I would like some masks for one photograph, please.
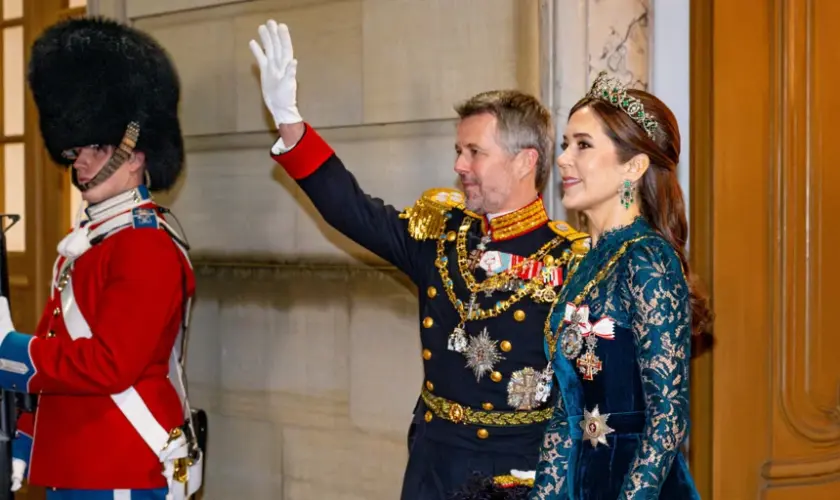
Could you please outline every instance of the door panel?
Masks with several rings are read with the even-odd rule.
[[[712,467],[713,499],[762,498],[777,500],[840,498],[840,338],[837,334],[836,312],[840,304],[840,262],[833,260],[840,242],[833,222],[840,210],[840,172],[835,165],[840,151],[840,95],[834,89],[840,75],[840,43],[835,35],[840,3],[833,0],[716,0],[708,7],[712,13],[711,47],[705,47],[711,58],[711,135],[705,146],[710,149],[712,229],[708,242],[713,258],[713,281],[717,345],[713,352]]]

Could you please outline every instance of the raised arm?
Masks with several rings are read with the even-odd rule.
[[[396,266],[416,281],[418,267],[416,261],[424,249],[422,242],[412,238],[407,230],[407,221],[400,218],[400,212],[380,199],[367,195],[328,144],[308,125],[303,122],[296,103],[296,74],[297,62],[294,58],[291,38],[287,27],[271,20],[257,29],[263,46],[252,40],[249,44],[260,68],[262,92],[265,104],[271,113],[280,133],[280,138],[271,150],[272,156],[302,188],[327,223],[352,240]],[[432,246],[424,245],[431,252]]]
[[[636,351],[646,402],[646,422],[644,432],[633,462],[624,481],[622,498],[637,500],[646,499],[658,499],[660,491],[689,428],[689,365],[691,332],[690,327],[690,305],[688,288],[677,253],[663,240],[649,239],[645,243],[635,245],[628,255],[629,272],[626,284],[629,291],[626,305],[632,313]]]
[[[400,217],[400,212],[380,199],[367,195],[329,146],[315,131],[307,125],[303,137],[293,149],[287,153],[273,156],[298,184],[327,223],[349,238],[400,269],[416,282],[423,269],[419,262],[425,258],[428,263],[434,246],[412,238],[408,230],[408,220]]]

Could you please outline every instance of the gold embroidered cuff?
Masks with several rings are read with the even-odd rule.
[[[534,479],[526,478],[519,478],[515,476],[511,475],[500,475],[493,478],[495,485],[496,485],[502,488],[509,488],[517,486],[524,486],[532,488],[534,485]]]

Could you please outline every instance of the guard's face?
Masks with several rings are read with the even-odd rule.
[[[73,167],[76,171],[78,181],[82,184],[86,183],[93,179],[96,175],[108,162],[115,149],[115,146],[102,146],[95,145],[78,148],[74,152],[76,157]],[[135,186],[130,186],[131,175],[129,166],[131,159],[117,169],[114,173],[101,183],[82,192],[83,199],[91,204],[100,202]]]
[[[507,152],[497,140],[497,119],[489,114],[481,114],[462,119],[458,125],[455,149],[457,154],[454,170],[458,174],[465,193],[467,209],[480,214],[495,213],[501,211],[510,195],[516,180],[512,163],[516,157]]]
[[[605,132],[603,126],[589,107],[585,107],[574,113],[569,119],[563,137],[562,153],[557,160],[562,178],[562,202],[566,209],[580,211],[591,211],[612,202],[617,208],[620,204],[619,190],[624,180],[625,165],[619,163],[615,146]]]

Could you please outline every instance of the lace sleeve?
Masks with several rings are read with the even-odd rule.
[[[567,490],[566,477],[568,466],[568,455],[572,445],[566,413],[562,407],[557,406],[545,431],[540,453],[540,458],[537,465],[535,482],[529,500],[545,500],[559,498],[566,495]]]
[[[622,498],[635,499],[656,499],[689,428],[689,398],[690,304],[687,285],[679,258],[673,248],[664,241],[649,239],[650,243],[638,244],[628,255],[627,285],[629,290],[626,306],[631,314],[638,362],[645,396],[646,408],[646,425],[633,462],[624,480]]]

